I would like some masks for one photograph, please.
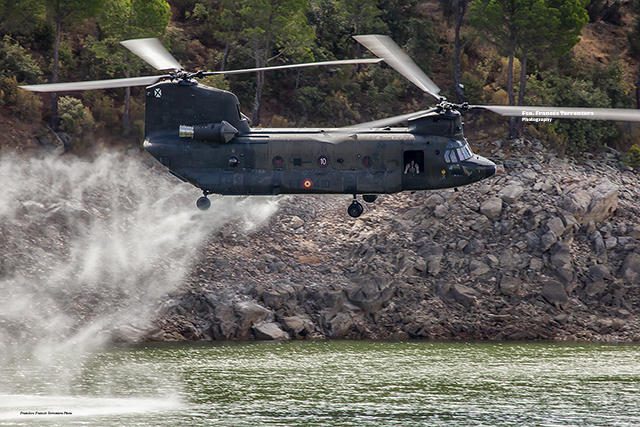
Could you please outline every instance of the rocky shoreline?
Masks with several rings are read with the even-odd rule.
[[[621,155],[613,150],[589,158],[565,159],[547,151],[536,141],[515,140],[506,155],[499,141],[485,147],[501,165],[501,174],[478,184],[455,190],[383,196],[366,208],[363,216],[354,220],[345,213],[350,196],[286,197],[279,202],[279,210],[258,230],[246,234],[240,224],[230,223],[209,237],[183,288],[163,299],[153,330],[120,335],[118,340],[174,341],[185,340],[320,339],[452,339],[588,341],[621,342],[640,341],[640,176],[621,162]]]
[[[535,142],[516,140],[504,145],[499,140],[482,148],[500,164],[500,174],[478,184],[455,190],[381,196],[356,220],[345,211],[352,198],[348,195],[263,198],[212,197],[212,210],[203,213],[192,207],[198,192],[174,179],[152,159],[136,150],[100,153],[92,160],[54,153],[2,154],[0,167],[4,188],[0,198],[0,288],[4,296],[0,309],[0,349],[55,343],[96,348],[110,342],[138,343],[146,341],[292,339],[439,339],[546,340],[625,342],[640,341],[640,174],[623,164],[619,153],[612,151],[575,160],[558,157]]]

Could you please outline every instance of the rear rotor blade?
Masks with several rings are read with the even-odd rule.
[[[345,127],[338,128],[342,130],[367,129],[378,128],[382,128],[397,124],[402,122],[420,117],[424,115],[439,110],[435,107],[430,109],[398,116],[367,122]]]
[[[134,39],[119,42],[133,53],[141,58],[158,70],[182,70],[181,66],[177,61],[163,46],[157,38],[145,38],[143,39]]]
[[[391,66],[425,92],[431,95],[437,99],[440,98],[436,95],[441,91],[438,87],[414,62],[407,54],[403,52],[400,48],[390,37],[381,35],[363,35],[361,36],[354,36],[354,38],[377,56],[383,59]]]
[[[34,85],[19,86],[23,89],[36,92],[57,92],[70,91],[114,88],[138,86],[147,86],[152,84],[161,79],[170,76],[166,75],[167,76],[148,76],[118,79],[100,80],[96,81],[78,82],[58,83]]]
[[[575,119],[600,120],[633,121],[640,121],[640,110],[622,109],[589,108],[571,107],[547,107],[525,106],[504,106],[482,105],[474,105],[469,107],[471,109],[485,109],[504,116],[511,116],[531,118],[552,118]]]
[[[266,67],[236,70],[218,71],[205,72],[201,74],[207,77],[207,75],[230,74],[236,74],[260,71],[267,71],[294,68],[318,66],[337,65],[342,65],[366,63],[377,63],[383,60],[379,58],[371,58],[367,59],[355,59],[347,60],[325,61],[309,63],[294,64],[288,65]]]

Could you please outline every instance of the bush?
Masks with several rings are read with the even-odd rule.
[[[227,81],[225,75],[212,75],[210,76],[206,76],[201,79],[199,79],[199,83],[215,88],[222,90],[230,91],[229,83]]]
[[[633,145],[630,149],[626,154],[624,160],[623,158],[623,163],[629,166],[634,167],[640,166],[640,147],[637,145]]]
[[[40,95],[35,93],[23,90],[19,90],[16,95],[16,100],[13,112],[22,119],[34,122],[38,122],[42,120],[42,112],[43,102]]]
[[[0,77],[0,105],[14,105],[16,101],[18,90],[18,83],[15,76],[9,77]]]
[[[312,86],[304,86],[297,89],[292,96],[292,104],[293,110],[297,112],[302,116],[306,115],[317,114],[318,109],[318,105],[324,101],[325,95],[318,87]]]
[[[43,73],[37,63],[26,49],[22,48],[17,42],[13,43],[13,39],[6,34],[0,44],[0,77],[9,78],[13,77],[18,82],[29,84],[35,84],[40,82]]]
[[[526,105],[569,107],[611,108],[612,105],[619,106],[629,105],[624,93],[621,73],[615,72],[615,63],[604,69],[593,69],[591,77],[598,80],[583,79],[561,76],[556,72],[541,73],[540,79],[531,79],[527,88]],[[608,121],[585,120],[555,119],[547,127],[538,127],[541,132],[545,129],[552,130],[557,136],[566,139],[566,152],[572,156],[584,151],[597,151],[606,143],[613,141],[618,135],[618,130],[614,122]]]
[[[95,121],[95,129],[113,129],[119,122],[118,112],[114,105],[114,100],[102,91],[85,91],[83,94],[83,101],[89,105],[93,105],[90,110]]]
[[[71,97],[61,97],[58,102],[60,125],[60,130],[79,136],[85,136],[91,133],[95,127],[95,122],[92,114],[88,107],[84,107],[81,100]]]

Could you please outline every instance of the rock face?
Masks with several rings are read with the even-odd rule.
[[[428,338],[433,339],[535,339],[624,341],[640,340],[640,180],[636,172],[622,165],[614,151],[596,158],[570,161],[544,151],[539,143],[517,140],[511,143],[511,158],[505,152],[507,143],[500,146],[503,174],[456,191],[450,190],[379,197],[358,220],[346,216],[350,196],[293,197],[280,201],[280,210],[265,227],[248,235],[239,229],[217,234],[203,250],[182,295],[174,297],[169,309],[158,320],[155,339],[175,339],[176,331],[184,331],[183,338],[196,339]]]

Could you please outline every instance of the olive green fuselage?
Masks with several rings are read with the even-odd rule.
[[[145,148],[175,175],[201,189],[206,194],[245,195],[300,194],[383,194],[411,190],[426,190],[458,187],[481,180],[495,173],[495,165],[485,158],[472,154],[463,136],[461,119],[458,113],[432,113],[409,122],[409,128],[365,129],[270,129],[249,128],[247,119],[239,112],[237,99],[233,94],[200,85],[182,85],[169,82],[162,82],[147,88],[147,104]],[[458,149],[459,155],[451,154],[457,147],[466,147],[467,151]]]

